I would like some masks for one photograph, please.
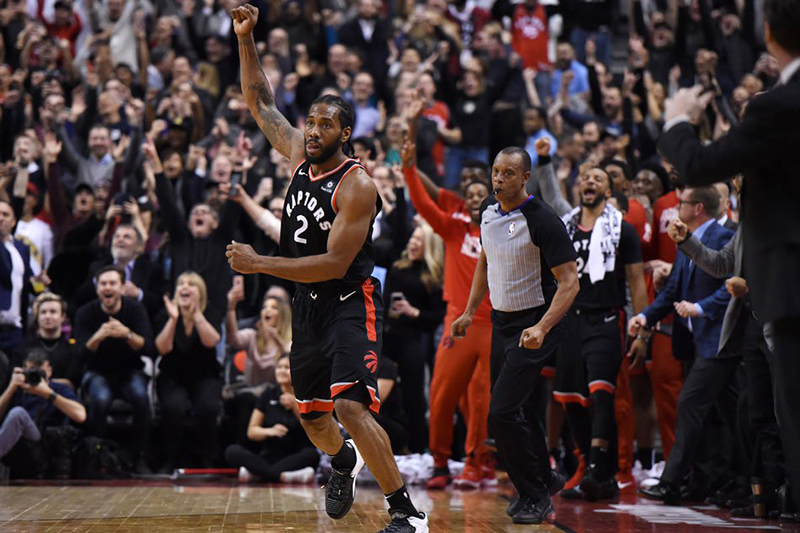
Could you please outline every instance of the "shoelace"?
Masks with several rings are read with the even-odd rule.
[[[352,483],[352,479],[348,473],[344,473],[337,470],[333,469],[334,475],[330,476],[328,483],[328,485],[332,491],[330,495],[340,498],[343,496],[344,490],[348,487],[348,483]]]
[[[390,524],[384,529],[382,533],[402,533],[407,532],[410,525],[408,521],[408,517],[409,515],[404,512],[394,512],[390,514],[392,519]]]

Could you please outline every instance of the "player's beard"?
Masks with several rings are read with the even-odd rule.
[[[311,164],[320,164],[324,162],[331,157],[341,148],[343,144],[339,138],[335,142],[326,147],[323,147],[320,154],[317,156],[312,156],[308,154],[307,148],[304,144],[305,156],[306,160]]]
[[[581,199],[581,206],[586,207],[592,209],[600,205],[603,201],[607,200],[606,196],[596,193],[594,198],[591,202],[586,202]]]

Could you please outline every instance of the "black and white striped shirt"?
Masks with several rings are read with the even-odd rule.
[[[550,269],[573,260],[577,257],[562,221],[551,208],[532,194],[524,203],[508,212],[503,211],[496,199],[490,197],[483,203],[481,217],[481,238],[488,264],[488,283],[492,307],[496,310],[506,312],[522,311],[549,304],[556,290],[556,280]]]

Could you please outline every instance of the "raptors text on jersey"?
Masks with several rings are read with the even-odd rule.
[[[341,183],[351,173],[357,169],[365,170],[356,159],[348,159],[336,168],[319,176],[314,175],[309,162],[303,161],[296,167],[286,196],[281,224],[280,254],[284,257],[296,258],[323,254],[327,252],[328,238],[338,210],[336,200]],[[374,267],[374,247],[371,239],[372,231],[370,226],[366,239],[343,279],[312,284],[315,290],[322,290],[326,286],[359,284],[370,276]],[[381,208],[381,201],[378,195],[376,202],[376,214]]]

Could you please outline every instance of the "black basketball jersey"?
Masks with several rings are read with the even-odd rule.
[[[295,169],[285,200],[281,224],[280,254],[284,257],[296,258],[323,254],[327,252],[327,240],[337,212],[336,199],[340,184],[354,169],[363,168],[356,159],[348,159],[336,168],[319,176],[313,176],[310,163],[304,160]],[[342,279],[304,285],[317,292],[336,291],[343,287],[359,285],[371,275],[375,264],[374,251],[372,240],[372,226],[373,218],[365,241]],[[376,213],[380,211],[382,204],[378,195]]]

